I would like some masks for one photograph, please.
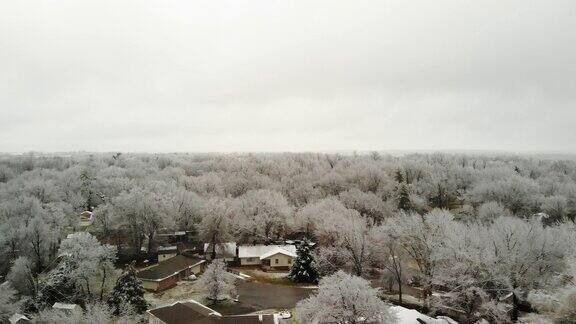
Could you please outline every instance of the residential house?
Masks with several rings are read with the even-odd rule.
[[[156,308],[147,311],[149,319],[149,324],[279,324],[279,314],[251,315],[223,315],[193,300],[175,302],[169,305]]]
[[[162,262],[176,256],[178,254],[178,250],[177,246],[160,246],[157,251],[158,255],[158,262]]]
[[[137,277],[141,280],[144,288],[155,292],[164,290],[175,286],[178,281],[187,277],[193,274],[196,275],[203,272],[205,260],[194,257],[191,257],[183,255],[177,255],[155,265],[140,271],[137,273]]]
[[[94,216],[93,212],[89,211],[85,211],[81,213],[79,219],[79,223],[80,227],[84,228],[89,226],[93,224],[94,220]]]
[[[216,259],[223,259],[227,262],[232,262],[236,260],[237,254],[237,246],[235,242],[229,242],[225,243],[219,243],[215,245]],[[203,248],[204,254],[206,260],[211,260],[212,256],[213,248],[211,243],[205,243]]]
[[[287,270],[291,267],[293,259],[296,257],[296,245],[255,245],[253,246],[238,246],[238,257],[242,266],[257,265],[266,270]]]

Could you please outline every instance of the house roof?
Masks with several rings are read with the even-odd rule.
[[[181,301],[165,306],[153,309],[147,312],[156,317],[166,324],[279,324],[278,316],[272,314],[262,315],[237,315],[225,316],[193,300]]]
[[[221,324],[278,324],[279,322],[277,316],[273,314],[266,314],[262,315],[240,315],[224,316],[218,319],[216,323]]]
[[[289,256],[294,258],[295,256],[296,258],[296,253],[285,249],[280,247],[275,247],[277,248],[272,249],[265,253],[260,256],[261,261],[262,260],[277,254],[281,254]]]
[[[177,251],[177,246],[160,246],[162,247],[158,247],[158,254],[169,254],[176,253]]]
[[[83,220],[92,220],[94,214],[92,213],[94,212],[89,211],[85,211],[80,214],[80,218]]]
[[[198,258],[189,257],[182,255],[178,255],[156,265],[143,270],[137,273],[138,278],[143,280],[154,281],[160,281],[189,268],[193,267],[206,261]]]
[[[220,243],[216,244],[216,255],[220,257],[235,257],[236,255],[236,246],[237,246],[235,242],[229,242],[225,243]],[[210,243],[204,243],[204,253],[211,253],[212,249]]]
[[[221,314],[193,300],[182,302],[176,302],[170,305],[157,308],[147,311],[167,324],[216,324],[216,317],[221,316]]]
[[[56,302],[56,303],[53,304],[52,308],[59,309],[69,310],[73,310],[77,308],[78,306],[77,304],[73,304]]]
[[[294,255],[296,254],[296,246],[292,245],[256,245],[252,246],[240,246],[239,249],[238,256],[241,258],[262,258],[260,257],[269,253],[269,252],[277,249],[281,249],[285,251],[284,254],[291,253]],[[279,252],[273,253],[275,254]]]
[[[14,324],[28,322],[30,321],[30,319],[24,315],[17,313],[15,313],[8,319],[9,323]]]

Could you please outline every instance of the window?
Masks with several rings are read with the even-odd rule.
[[[279,263],[279,259],[275,259],[275,264],[278,264]]]

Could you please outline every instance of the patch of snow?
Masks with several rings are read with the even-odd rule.
[[[408,324],[420,324],[417,319],[420,319],[424,321],[429,324],[458,324],[457,322],[447,317],[441,317],[436,319],[423,314],[417,311],[418,310],[409,309],[399,306],[392,306],[391,308],[396,314],[398,321],[397,323]]]
[[[291,315],[290,311],[286,310],[279,312],[279,314],[280,318],[284,319],[288,319],[291,318],[292,315]]]
[[[245,279],[251,278],[251,276],[243,273],[241,272],[237,274]]]

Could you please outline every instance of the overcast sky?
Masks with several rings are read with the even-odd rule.
[[[0,152],[40,151],[323,151],[346,150],[443,150],[576,151],[576,1],[532,0],[441,0],[313,1],[259,0],[243,1],[99,0],[0,1]]]

